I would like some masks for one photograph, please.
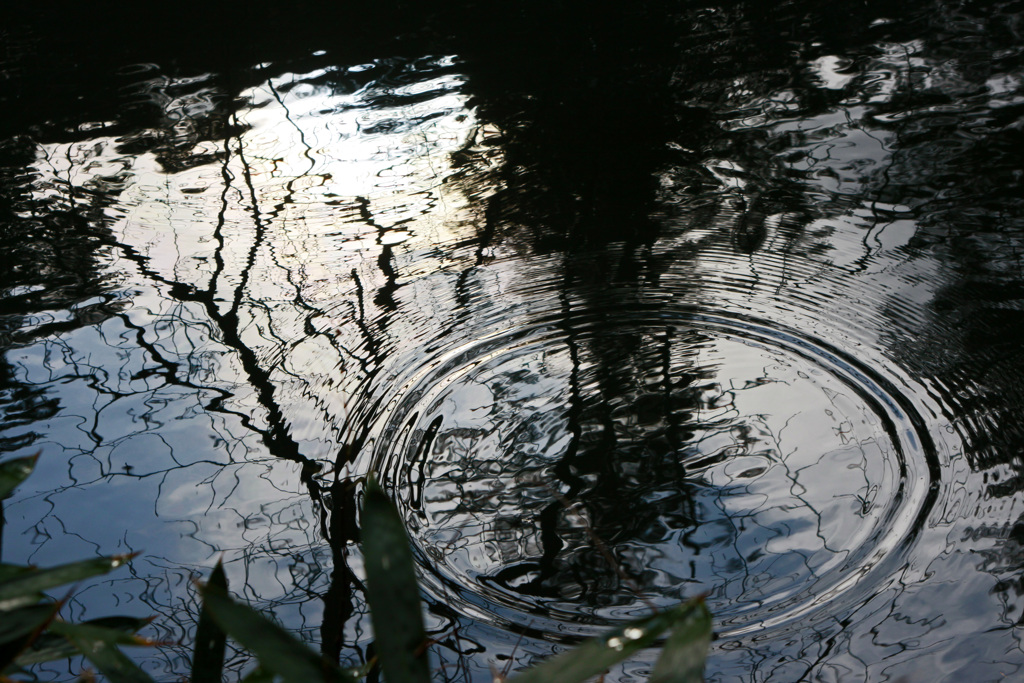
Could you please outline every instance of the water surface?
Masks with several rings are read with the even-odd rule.
[[[865,5],[844,12],[818,2],[786,2],[765,10],[742,3],[652,3],[598,16],[569,4],[516,10],[302,14],[171,16],[157,36],[142,17],[71,16],[45,23],[28,10],[7,28],[0,184],[0,362],[3,458],[41,452],[40,469],[4,508],[3,558],[47,564],[97,553],[142,551],[129,570],[84,587],[69,607],[70,615],[157,614],[157,635],[173,642],[194,629],[194,577],[224,557],[234,590],[346,666],[364,663],[373,640],[363,596],[357,507],[366,474],[376,470],[405,517],[420,567],[438,678],[484,681],[649,610],[706,592],[718,635],[708,661],[708,681],[948,681],[1012,679],[1021,669],[1021,349],[1022,236],[1019,148],[1024,103],[1020,7],[1012,3]],[[166,646],[137,656],[154,676],[173,679],[187,669],[187,647]],[[611,671],[609,681],[645,679],[652,653]],[[229,662],[236,674],[250,665],[239,652]],[[68,680],[68,670],[53,666],[42,677]],[[86,35],[107,41],[85,52]]]

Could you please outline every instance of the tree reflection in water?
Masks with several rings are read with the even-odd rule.
[[[358,575],[358,478],[385,461],[426,563],[440,675],[482,679],[502,656],[525,661],[551,650],[544,620],[601,624],[636,601],[590,540],[585,526],[601,537],[648,599],[677,599],[699,586],[721,591],[721,640],[711,662],[711,680],[873,680],[970,669],[981,680],[1019,668],[1019,433],[1018,200],[1015,154],[1021,75],[1016,12],[1011,5],[862,4],[850,15],[802,1],[778,5],[649,3],[610,13],[580,12],[575,3],[517,9],[400,13],[394,31],[366,8],[345,19],[359,31],[344,45],[325,27],[279,13],[281,43],[188,55],[147,35],[76,70],[83,105],[69,113],[40,51],[9,51],[24,107],[5,124],[2,186],[4,249],[2,366],[5,454],[41,449],[50,467],[8,509],[4,550],[43,563],[63,554],[143,548],[132,578],[87,589],[72,609],[99,613],[116,601],[162,612],[170,640],[191,628],[189,575],[225,552],[234,586],[344,663],[364,662],[370,641]],[[745,635],[731,605],[810,587],[846,552],[882,569],[844,568],[844,597],[784,628],[758,612],[768,636]],[[868,530],[904,497],[898,547],[878,560],[837,543],[859,521]],[[438,389],[436,406],[408,398],[456,349],[482,369]],[[742,334],[692,317],[703,310],[757,326],[769,322],[816,347]],[[171,19],[196,44],[214,44],[239,17],[214,14],[206,28]],[[836,359],[810,397],[795,366],[823,348]],[[471,575],[505,601],[491,607],[458,594]],[[150,668],[179,672],[181,653],[169,647]],[[812,434],[840,446],[821,454],[807,453]],[[760,396],[813,401],[798,409]],[[771,502],[748,509],[729,506],[760,496]],[[878,463],[898,462],[909,474],[893,475]],[[500,345],[520,328],[524,347]],[[781,435],[786,418],[809,420]],[[710,585],[713,573],[745,578]]]

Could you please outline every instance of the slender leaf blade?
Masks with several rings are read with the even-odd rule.
[[[258,666],[250,672],[242,679],[242,683],[273,683],[274,679],[274,674],[260,666]],[[193,678],[194,683],[195,678]]]
[[[16,487],[26,479],[32,472],[39,456],[28,456],[7,461],[0,464],[0,500],[7,499]]]
[[[17,577],[23,575],[30,573],[36,570],[36,568],[31,566],[7,564],[0,563],[0,584]]]
[[[75,646],[65,638],[55,633],[46,632],[42,634],[30,647],[19,655],[15,660],[16,665],[23,668],[42,663],[66,659],[79,654]],[[127,636],[131,636],[151,622],[151,618],[143,618],[116,616],[93,619],[81,625],[94,626],[118,631]],[[138,645],[145,644],[147,641],[133,640],[123,644]],[[58,631],[61,626],[57,625]]]
[[[122,565],[134,555],[119,555],[91,559],[44,569],[33,569],[32,571],[20,573],[0,583],[0,610],[10,609],[19,604],[24,604],[26,597],[46,590],[94,576],[102,575]]]
[[[101,620],[82,623],[72,623],[56,620],[50,624],[49,631],[67,638],[72,635],[106,641],[116,645],[137,646],[153,645],[153,641],[139,636],[123,627],[112,627],[96,623]],[[148,624],[150,620],[145,620],[129,618],[121,618],[127,621]]]
[[[652,646],[665,631],[685,622],[698,607],[703,605],[703,601],[692,600],[667,610],[636,620],[603,635],[586,641],[577,646],[512,677],[512,683],[548,683],[555,680],[561,683],[580,683],[592,677],[600,675],[610,667],[626,659],[641,649]]]
[[[37,604],[43,600],[47,596],[38,592],[27,592],[19,595],[13,595],[1,601],[0,602],[0,615],[9,611]]]
[[[663,647],[648,683],[702,683],[706,658],[712,635],[712,621],[710,613],[701,598],[699,605],[680,622],[673,627],[672,633]]]
[[[369,603],[377,651],[385,679],[390,683],[430,683],[427,658],[418,653],[426,641],[420,597],[409,540],[402,521],[394,505],[371,476],[365,492],[362,509],[361,530],[367,581],[367,598]]]
[[[153,679],[138,667],[118,646],[124,644],[139,644],[139,640],[118,630],[82,624],[70,624],[62,622],[53,622],[50,628],[64,637],[85,657],[113,683],[153,683]]]
[[[353,681],[337,667],[324,659],[280,627],[249,607],[236,602],[223,591],[217,588],[204,587],[201,591],[204,602],[204,608],[223,631],[257,656],[261,667],[279,676],[289,683],[312,683],[316,681]]]
[[[39,604],[4,612],[0,616],[0,643],[5,643],[29,634],[46,624],[54,615],[57,609],[57,605],[47,604]]]
[[[200,613],[196,631],[192,667],[192,683],[221,683],[226,645],[226,635],[210,614],[204,600]],[[217,591],[227,595],[228,585],[222,562],[218,561],[212,572],[206,587],[210,591]]]
[[[5,672],[12,664],[20,653],[30,644],[33,639],[55,615],[58,609],[58,605],[48,604],[38,604],[0,613],[0,673]]]
[[[347,667],[344,669],[349,675],[357,680],[360,680],[367,677],[377,664],[377,658],[373,656],[370,660],[357,667]]]

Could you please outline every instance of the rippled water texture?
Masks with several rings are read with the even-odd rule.
[[[1018,3],[860,3],[853,7],[795,0],[781,3],[647,3],[598,15],[573,3],[488,11],[470,4],[424,13],[366,9],[315,16],[305,10],[123,18],[17,12],[4,30],[0,132],[0,458],[41,452],[41,468],[3,509],[2,558],[44,564],[96,553],[142,551],[129,571],[81,588],[70,615],[157,614],[156,637],[173,644],[194,628],[194,577],[224,556],[234,590],[346,665],[365,663],[373,639],[363,597],[357,508],[366,474],[375,470],[405,517],[422,575],[437,678],[484,681],[656,607],[706,593],[718,636],[708,660],[708,681],[995,681],[1021,676],[1024,362],[1022,174],[1024,7]],[[188,648],[169,645],[137,654],[148,671],[167,680],[187,671]],[[611,671],[607,680],[643,680],[652,665],[649,653]],[[39,671],[44,679],[70,679],[59,666]],[[228,662],[234,676],[247,668],[240,654]]]

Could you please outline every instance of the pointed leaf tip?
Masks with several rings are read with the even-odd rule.
[[[192,665],[192,683],[221,683],[226,647],[226,634],[213,618],[207,606],[207,601],[203,600],[196,631]],[[215,566],[204,589],[227,595],[227,581],[222,562],[219,560]]]
[[[429,683],[430,678],[427,658],[420,653],[426,640],[419,590],[410,543],[402,520],[396,508],[371,473],[364,494],[361,523],[365,566],[367,577],[367,594],[375,636],[375,643],[385,678],[389,683]]]
[[[695,619],[700,621],[706,610],[701,597],[654,614],[630,622],[603,635],[585,641],[576,647],[540,663],[514,676],[510,683],[547,683],[551,681],[562,683],[579,683],[604,673],[608,668],[625,660],[640,650],[655,645],[660,636],[667,631],[686,627]],[[694,679],[666,678],[666,682],[675,683]],[[691,636],[688,631],[680,640],[689,643]],[[700,671],[703,671],[703,658],[700,659]],[[707,627],[710,631],[710,617]]]
[[[680,620],[673,626],[671,634],[665,643],[650,679],[650,683],[702,683],[706,659],[712,636],[712,618],[702,596],[682,606],[692,606],[681,614]]]
[[[113,683],[153,683],[153,679],[144,672],[120,649],[119,645],[135,645],[139,644],[135,637],[122,631],[88,624],[72,624],[56,621],[51,624],[51,630],[63,636]]]
[[[36,455],[18,458],[0,463],[0,501],[9,498],[15,488],[25,480],[33,471],[39,456],[37,453]]]
[[[248,650],[256,654],[261,668],[279,676],[288,683],[314,683],[318,681],[349,682],[353,680],[334,664],[324,659],[285,630],[248,606],[235,601],[224,591],[208,585],[200,589],[204,602],[203,609],[208,611],[218,627]]]

